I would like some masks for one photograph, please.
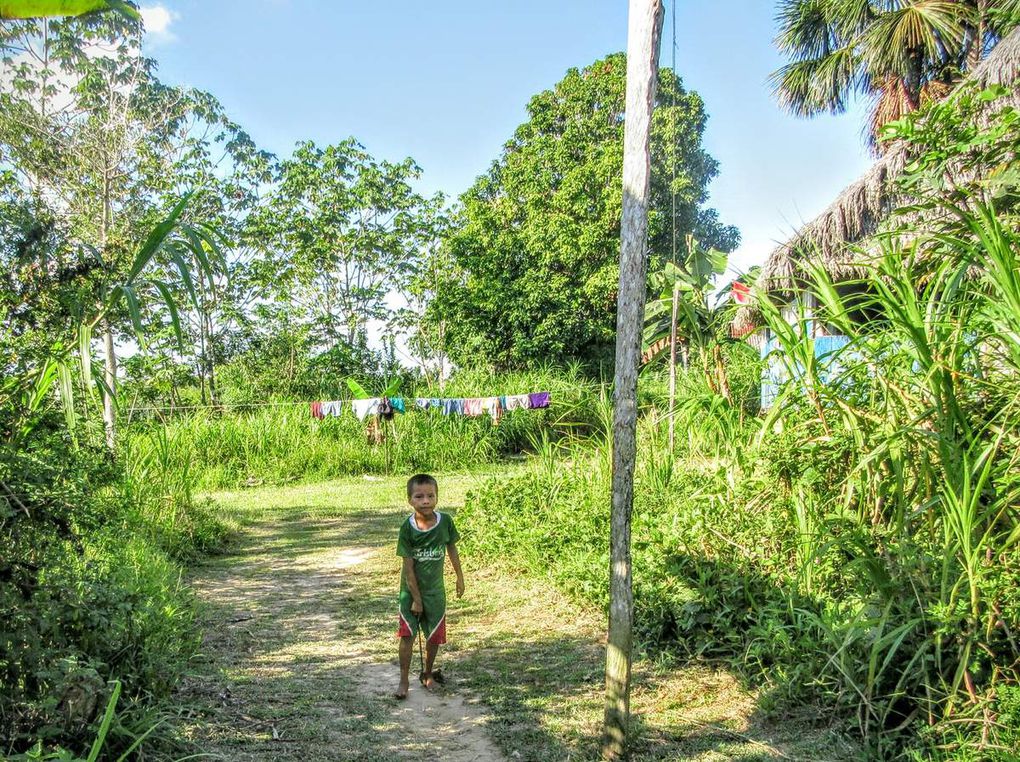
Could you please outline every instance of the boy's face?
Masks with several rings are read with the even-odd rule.
[[[410,504],[416,513],[429,517],[433,514],[437,501],[437,491],[435,486],[431,484],[426,483],[416,485],[412,488],[409,500]]]

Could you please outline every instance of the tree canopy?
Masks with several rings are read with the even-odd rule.
[[[527,107],[528,120],[519,126],[496,161],[460,199],[460,205],[446,243],[446,281],[429,308],[429,323],[443,326],[446,346],[455,362],[466,363],[482,359],[501,367],[523,367],[545,362],[606,361],[614,336],[622,187],[622,168],[626,58],[615,53],[582,69],[571,69],[556,86],[533,97]],[[739,239],[736,229],[721,224],[715,211],[705,207],[708,186],[719,167],[700,145],[707,118],[701,97],[687,90],[671,70],[660,70],[652,139],[653,176],[649,239],[653,254],[663,260],[671,256],[673,234],[681,241],[691,232],[708,246],[730,252]]]
[[[1000,38],[1020,23],[1020,4],[1013,0],[850,0],[781,0],[778,5],[776,45],[791,61],[772,75],[775,92],[783,106],[797,115],[810,116],[826,112],[843,113],[854,94],[874,99],[869,136],[874,139],[883,125],[918,109],[924,103],[943,98],[964,72],[975,67]]]

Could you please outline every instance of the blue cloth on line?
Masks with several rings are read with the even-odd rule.
[[[447,415],[452,414],[462,414],[464,410],[464,400],[461,398],[450,398],[441,400],[443,413]]]

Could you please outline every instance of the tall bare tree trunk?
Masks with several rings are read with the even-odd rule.
[[[211,404],[215,406],[219,406],[216,377],[214,335],[214,327],[211,308],[206,319],[205,328],[207,339],[206,347],[207,359],[207,375],[209,386],[209,392]]]
[[[678,355],[677,329],[679,302],[679,285],[674,285],[672,301],[672,307],[670,337],[670,366],[669,389],[669,423],[668,428],[669,450],[671,457],[675,450],[675,426],[677,367]]]
[[[116,445],[116,419],[115,400],[117,377],[117,359],[112,326],[109,316],[103,320],[104,333],[105,367],[104,376],[106,388],[103,396],[104,422],[107,448],[112,452]],[[102,217],[100,231],[100,251],[107,262],[110,254],[105,250],[112,221],[112,206],[110,196],[111,191],[107,172],[104,180]]]
[[[206,384],[206,372],[207,368],[206,357],[206,330],[204,312],[201,308],[198,315],[199,331],[199,341],[198,372],[200,384],[200,401],[202,405],[207,405]]]
[[[663,20],[663,0],[630,0],[628,30],[627,81],[620,272],[614,390],[613,460],[610,559],[610,602],[606,668],[606,691],[602,756],[608,760],[620,760],[626,755],[631,663],[633,604],[630,546],[630,521],[633,502],[633,480],[636,451],[637,381],[646,288],[647,217],[650,181],[650,130],[658,68],[659,45]]]
[[[103,395],[104,423],[107,447],[112,452],[116,445],[115,396],[117,371],[117,360],[114,342],[112,326],[108,318],[103,320],[104,332],[105,366],[104,377],[106,388]]]

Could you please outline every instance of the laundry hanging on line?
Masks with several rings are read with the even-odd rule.
[[[358,399],[351,402],[353,412],[359,421],[363,421],[367,417],[378,413],[380,398],[370,398],[368,399]]]
[[[322,419],[326,417],[339,417],[343,406],[343,401],[322,401],[311,403],[311,411],[313,418]]]
[[[476,417],[488,414],[494,423],[498,424],[504,412],[519,410],[542,409],[550,407],[551,393],[546,391],[525,394],[483,397],[477,398],[429,398],[419,397],[414,399],[414,406],[421,410],[439,409],[444,415],[459,414]],[[364,421],[368,416],[378,414],[381,398],[372,398],[351,400],[349,404],[352,411],[359,421]],[[314,418],[320,419],[339,416],[345,404],[343,401],[317,401],[311,403],[311,413]],[[406,413],[406,401],[400,397],[388,397],[390,405],[395,412]]]

